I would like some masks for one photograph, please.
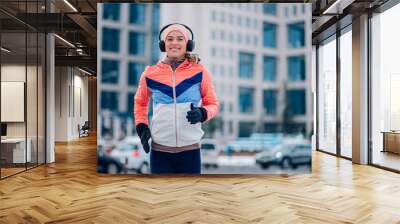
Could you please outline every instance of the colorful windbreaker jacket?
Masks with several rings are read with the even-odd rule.
[[[191,102],[196,106],[203,106],[207,112],[207,117],[206,122],[216,116],[219,111],[219,102],[216,96],[211,76],[203,65],[191,62],[186,59],[173,71],[170,65],[160,62],[153,66],[148,66],[142,74],[139,83],[134,100],[134,109],[135,125],[142,123],[149,125],[150,127],[152,139],[155,143],[172,147],[180,147],[199,143],[204,133],[201,127],[201,123],[190,124],[186,117],[187,113],[190,109]],[[153,114],[150,125],[148,121],[148,106],[150,97],[152,98],[153,108]]]

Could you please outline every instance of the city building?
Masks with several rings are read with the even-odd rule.
[[[198,53],[204,64],[213,75],[216,91],[221,103],[221,113],[216,120],[219,131],[213,135],[219,138],[234,139],[238,137],[246,137],[255,132],[299,132],[311,136],[313,115],[311,89],[311,55],[306,53],[311,50],[311,43],[307,37],[311,35],[309,16],[312,8],[299,4],[165,4],[139,4],[135,5],[108,3],[99,5],[100,13],[102,17],[98,19],[101,32],[98,42],[101,47],[98,56],[102,76],[99,90],[102,128],[101,136],[109,135],[117,139],[121,136],[131,135],[135,133],[131,125],[125,126],[120,124],[132,124],[133,97],[138,80],[146,65],[154,64],[165,55],[158,54],[158,31],[165,25],[175,22],[185,23],[194,30],[196,46],[194,53]],[[196,16],[206,18],[208,22],[196,20]]]
[[[215,136],[219,138],[234,139],[238,137],[248,137],[251,133],[260,132],[300,132],[310,137],[313,129],[313,101],[311,89],[311,39],[311,22],[309,18],[311,14],[311,6],[304,4],[261,4],[255,3],[183,4],[160,4],[161,26],[175,22],[184,23],[193,29],[196,46],[194,53],[200,54],[201,61],[211,73],[214,80],[216,92],[221,104],[218,124],[219,129]]]
[[[98,107],[99,123],[100,129],[98,135],[107,138],[116,139],[120,139],[126,136],[131,136],[136,133],[133,118],[134,96],[140,77],[146,66],[156,63],[159,59],[158,38],[160,14],[160,4],[154,4],[106,3],[98,5],[99,15],[101,15],[98,19],[98,30],[101,30],[98,40],[98,45],[100,49],[98,52],[98,70],[101,71],[101,78],[98,85],[99,103]]]

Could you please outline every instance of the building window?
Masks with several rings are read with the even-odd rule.
[[[101,108],[103,109],[107,109],[111,111],[118,111],[118,95],[120,95],[116,92],[108,91],[102,91],[101,94]]]
[[[306,9],[307,5],[306,4],[302,4],[302,13],[305,14],[306,13]]]
[[[276,115],[277,111],[277,90],[263,90],[263,103],[264,113],[268,115]]]
[[[233,25],[234,23],[234,18],[232,14],[229,14],[229,21],[230,25]]]
[[[303,89],[300,90],[298,89],[294,90],[287,90],[286,93],[287,109],[288,111],[287,112],[291,115],[305,115],[306,111],[306,98],[305,90]]]
[[[109,20],[118,21],[120,18],[120,4],[118,3],[104,3],[103,6],[103,19],[105,20]]]
[[[222,29],[220,35],[222,41],[226,40],[225,39],[225,33]]]
[[[250,53],[239,52],[239,77],[242,78],[251,79],[253,78],[254,70],[254,54]]]
[[[103,59],[102,62],[102,70],[101,79],[102,83],[104,83],[117,84],[119,79],[119,61],[117,60],[113,60]]]
[[[121,32],[117,29],[107,28],[103,28],[102,48],[104,51],[117,52],[119,51],[120,33]]]
[[[305,41],[305,33],[304,22],[298,22],[300,23],[290,24],[287,26],[288,30],[288,42],[290,47],[295,48],[304,47]]]
[[[225,22],[225,15],[222,11],[220,14],[220,22],[223,23]]]
[[[146,6],[145,4],[135,3],[131,4],[129,4],[129,21],[131,24],[135,24],[142,25],[145,23],[145,17],[146,11],[145,13]]]
[[[242,40],[242,38],[241,33],[238,33],[237,38],[238,45],[239,44],[241,44]]]
[[[264,123],[264,133],[275,133],[279,131],[280,124],[278,123],[271,123],[267,122],[269,123]]]
[[[275,24],[269,23],[264,23],[263,26],[263,46],[266,47],[272,48],[276,48],[277,43],[276,42],[277,27]]]
[[[250,137],[250,135],[254,132],[253,128],[255,127],[255,122],[239,122],[239,137]]]
[[[144,33],[130,32],[129,35],[129,53],[132,55],[138,55],[142,56],[144,55],[145,41],[145,35]]]
[[[250,18],[246,18],[246,27],[248,27],[249,29],[250,25]]]
[[[216,13],[217,12],[213,11],[211,13],[211,19],[214,23],[216,20]]]
[[[319,107],[317,108],[319,116],[318,127],[319,132],[318,135],[319,149],[322,149],[332,153],[336,153],[337,145],[336,141],[337,137],[337,124],[336,120],[337,116],[336,110],[337,106],[336,102],[338,94],[336,90],[337,86],[336,73],[336,66],[337,68],[336,59],[337,55],[336,35],[333,35],[331,40],[327,42],[322,42],[318,50],[318,84],[317,89]]]
[[[143,63],[131,62],[129,62],[128,67],[128,84],[131,85],[138,85],[139,79],[140,81],[140,76],[144,70],[144,66],[145,67]]]
[[[211,56],[214,57],[216,56],[216,49],[217,48],[213,47],[211,49]]]
[[[285,7],[284,9],[284,13],[286,17],[289,16],[289,11],[288,7]]]
[[[134,97],[135,93],[128,93],[127,106],[127,112],[129,117],[133,117],[134,115]]]
[[[156,64],[159,58],[160,52],[158,42],[158,35],[160,28],[159,19],[160,21],[160,4],[158,3],[153,3],[152,6],[152,32],[151,30],[152,35],[151,36],[152,42],[151,44],[152,48],[151,53],[152,51],[151,62],[152,64]]]
[[[344,33],[340,36],[340,75],[339,83],[340,87],[339,95],[340,93],[340,126],[341,130],[340,132],[341,138],[340,145],[341,151],[341,155],[351,158],[352,156],[352,31],[350,30]]]
[[[238,16],[237,19],[237,24],[240,28],[242,24],[242,20],[241,16]]]
[[[253,42],[254,46],[257,46],[258,44],[258,40],[257,36],[254,36],[253,38]]]
[[[253,103],[254,95],[254,88],[244,87],[239,87],[239,111],[242,113],[253,113],[254,109],[254,101]]]
[[[222,64],[220,68],[221,76],[224,76],[225,74],[225,69],[223,65]]]
[[[295,5],[292,6],[293,10],[293,16],[296,16],[297,12],[297,6]]]
[[[216,38],[216,31],[214,30],[212,30],[211,36],[212,40],[215,40]]]
[[[289,80],[292,81],[304,81],[305,79],[305,57],[303,56],[294,56],[288,58],[288,70]]]
[[[400,150],[398,140],[400,136],[389,132],[400,131],[400,102],[399,98],[400,94],[400,64],[398,58],[400,33],[397,27],[400,20],[400,4],[396,4],[391,8],[381,13],[374,14],[371,19],[371,30],[373,30],[371,40],[371,48],[372,52],[371,57],[372,68],[370,81],[371,85],[370,101],[371,105],[370,110],[371,117],[370,121],[371,144],[371,150],[372,163],[378,165],[400,171],[400,155],[392,156],[388,151]],[[342,72],[345,65],[341,64],[340,69],[341,78],[337,81],[342,82],[343,76],[349,76]],[[346,40],[341,40],[340,47],[342,49],[342,41],[350,49],[353,47],[346,44]],[[343,55],[339,55],[342,61],[346,59]],[[343,91],[341,87],[338,95]],[[347,54],[352,52],[346,51]],[[344,118],[340,115],[341,120]],[[350,59],[349,64],[352,64]],[[352,38],[350,37],[350,44]],[[352,77],[350,72],[350,79]]]
[[[277,61],[276,57],[268,56],[264,56],[263,59],[263,80],[268,81],[274,81],[276,80],[277,68]]]
[[[285,130],[287,133],[296,134],[300,134],[298,133],[305,135],[306,133],[306,125],[303,123],[288,123],[289,124],[286,124]]]
[[[264,3],[263,6],[263,10],[264,14],[271,15],[277,15],[277,5],[274,3]]]

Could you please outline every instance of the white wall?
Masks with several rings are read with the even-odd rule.
[[[32,160],[31,161],[36,162],[36,158],[39,159],[38,163],[44,163],[44,149],[45,145],[44,138],[45,131],[44,130],[45,120],[43,109],[44,111],[44,83],[43,81],[44,75],[40,66],[35,66],[13,63],[15,64],[3,64],[1,67],[2,82],[24,82],[26,86],[26,98],[22,103],[22,108],[15,109],[24,115],[26,111],[26,121],[24,118],[22,122],[7,122],[7,137],[12,138],[14,137],[19,138],[23,138],[26,136],[30,140],[30,144]],[[11,107],[2,107],[1,109],[3,113],[15,113]],[[24,94],[24,90],[19,90],[20,94]],[[7,98],[7,95],[2,95],[2,98]],[[37,153],[40,155],[37,157]]]
[[[75,68],[67,67],[56,67],[55,98],[55,123],[56,127],[55,136],[55,141],[67,141],[79,138],[78,137],[78,124],[83,125],[88,119],[88,78],[84,76],[80,71]],[[81,114],[79,108],[80,104],[81,106]]]

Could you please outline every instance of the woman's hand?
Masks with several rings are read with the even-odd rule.
[[[151,133],[150,130],[146,124],[141,123],[137,125],[136,129],[139,137],[140,137],[141,143],[145,152],[148,153],[150,150],[150,146],[148,142],[148,141],[151,137]]]
[[[190,108],[191,110],[187,112],[187,116],[186,117],[189,123],[190,122],[192,124],[196,124],[196,123],[205,121],[207,117],[207,113],[205,109],[202,107],[195,107],[192,102],[190,106]]]

